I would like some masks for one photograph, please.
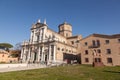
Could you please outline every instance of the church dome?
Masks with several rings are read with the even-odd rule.
[[[72,26],[72,25],[66,22],[65,22],[61,24],[57,27],[62,27],[60,26],[67,25]]]

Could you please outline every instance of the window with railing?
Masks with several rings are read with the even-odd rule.
[[[120,43],[120,39],[118,39],[118,43]]]
[[[95,58],[95,62],[101,62],[101,58]]]
[[[65,50],[68,51],[68,49]]]
[[[71,52],[71,50],[68,51]]]
[[[107,63],[112,63],[112,58],[107,58]]]
[[[99,49],[96,51],[99,53],[101,53],[101,50]]]
[[[1,56],[4,57],[4,54]]]
[[[64,48],[62,48],[62,51],[64,51]]]
[[[111,54],[111,49],[106,49],[106,53],[108,54]]]
[[[92,40],[92,45],[95,46],[96,44],[95,40]]]
[[[85,62],[89,63],[87,62],[89,62],[89,58],[85,58]]]
[[[92,45],[89,46],[89,48],[96,48],[100,47],[100,41],[98,40],[92,40]]]
[[[105,40],[105,43],[108,44],[111,42],[109,40]]]
[[[85,50],[85,55],[88,55],[88,50]]]
[[[71,44],[74,44],[74,41],[71,41]]]
[[[86,47],[88,44],[87,42],[84,43]]]
[[[59,50],[60,50],[59,46],[58,49]]]
[[[96,41],[98,46],[100,46],[100,40],[98,40]]]

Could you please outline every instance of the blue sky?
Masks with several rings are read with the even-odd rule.
[[[45,18],[49,27],[50,28],[56,31],[58,31],[58,25],[64,22],[65,21],[71,24],[73,28],[73,35],[80,34],[84,35],[82,36],[84,37],[94,33],[107,34],[119,34],[120,32],[120,0],[0,0],[0,43],[2,42],[6,42],[10,43],[14,45],[25,40],[29,40],[30,35],[30,31],[31,25],[37,21],[39,19],[41,19],[41,22],[43,22]]]

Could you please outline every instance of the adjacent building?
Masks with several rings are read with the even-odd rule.
[[[14,63],[18,62],[18,58],[13,58],[10,54],[10,53],[2,49],[0,49],[0,63]]]
[[[80,40],[80,44],[78,45],[81,45],[80,51],[81,53],[81,63],[84,64],[92,64],[94,60],[94,62],[100,62],[107,66],[115,66],[120,65],[120,34],[112,35],[95,34],[94,34],[93,34],[89,36]]]
[[[93,62],[100,62],[105,65],[108,66],[113,66],[120,65],[120,34],[112,35],[93,34],[85,38],[81,38],[83,37],[80,35],[73,36],[72,33],[72,25],[65,22],[59,25],[58,28],[59,29],[58,32],[56,32],[50,29],[46,23],[46,21],[45,20],[42,24],[39,19],[35,24],[32,25],[31,30],[30,40],[29,41],[25,41],[22,43],[21,58],[22,62],[37,63],[47,62],[47,64],[61,64],[65,62],[66,63],[71,63],[75,62],[83,64],[93,64]]]

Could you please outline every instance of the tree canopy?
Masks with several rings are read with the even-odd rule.
[[[14,46],[12,44],[8,43],[0,43],[0,47],[3,48],[12,48]]]

